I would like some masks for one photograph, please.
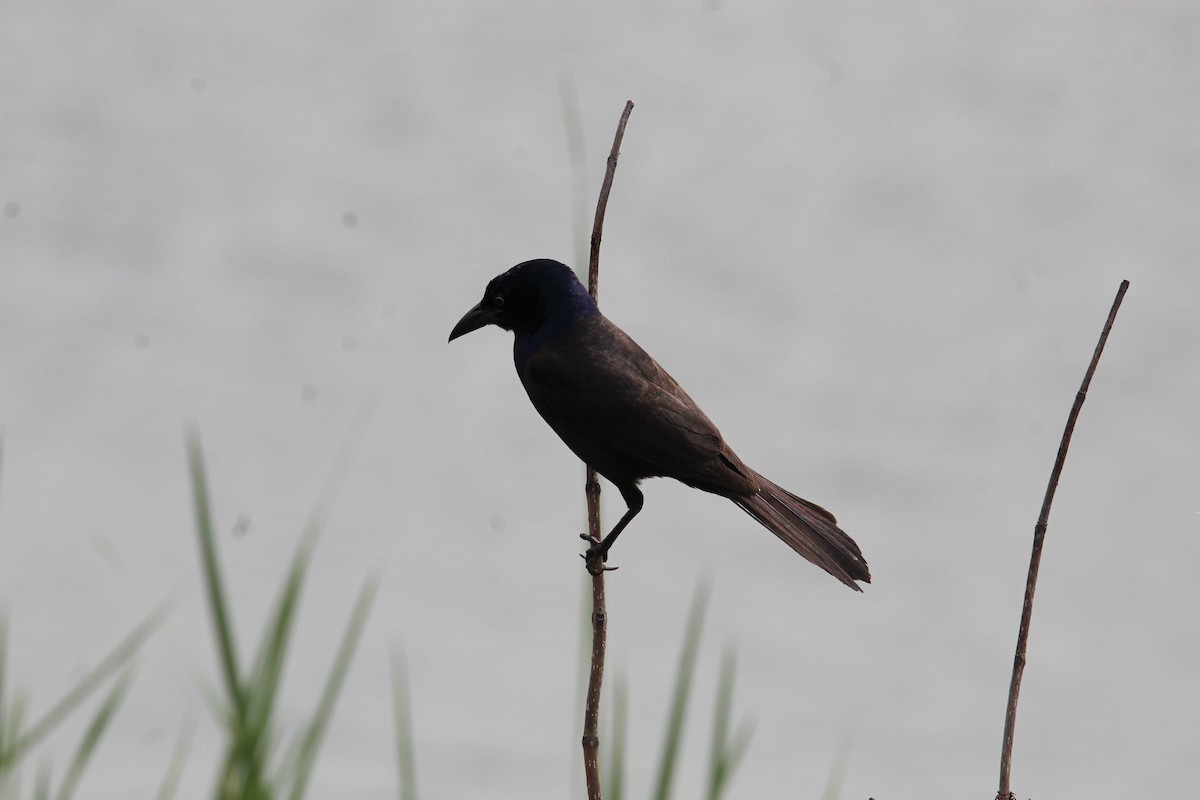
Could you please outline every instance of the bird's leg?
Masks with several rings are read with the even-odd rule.
[[[604,568],[602,563],[607,561],[607,554],[619,535],[636,515],[641,511],[643,504],[643,495],[634,485],[624,488],[618,487],[628,506],[627,511],[609,533],[602,540],[597,542],[593,537],[585,534],[580,537],[592,543],[584,557],[589,572],[595,574]]]

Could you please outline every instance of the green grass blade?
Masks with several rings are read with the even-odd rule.
[[[377,408],[380,389],[376,388],[360,403],[331,465],[303,528],[303,541],[305,547],[311,548],[320,532],[324,527],[348,475],[370,422]]]
[[[198,434],[189,430],[187,437],[188,466],[193,495],[196,527],[206,594],[216,642],[227,710],[220,714],[227,731],[226,751],[217,784],[217,796],[223,800],[247,800],[269,795],[265,774],[269,745],[262,730],[256,730],[250,718],[248,697],[251,691],[243,683],[240,673],[235,633],[229,608],[226,585],[221,569],[202,446]]]
[[[189,717],[182,727],[177,742],[167,766],[167,770],[159,789],[155,796],[156,800],[171,800],[176,794],[192,743],[195,729],[195,720]]]
[[[849,739],[843,739],[835,753],[825,787],[822,793],[822,800],[837,800],[841,792],[848,766],[850,747]]]
[[[584,130],[577,87],[573,79],[566,74],[560,74],[559,88],[567,146],[568,160],[571,170],[571,209],[573,238],[577,265],[588,264],[590,235],[589,210],[586,196],[587,164]]]
[[[627,681],[624,675],[618,673],[613,684],[610,729],[611,733],[604,737],[604,746],[600,753],[605,762],[605,770],[602,782],[607,800],[621,800],[624,788],[624,777],[625,755],[627,751]]]
[[[254,664],[244,685],[245,715],[233,734],[235,742],[231,756],[230,768],[241,774],[240,782],[250,791],[268,793],[268,766],[275,744],[274,710],[281,692],[283,672],[291,636],[295,626],[299,601],[314,543],[313,537],[305,536],[298,546],[288,573],[282,586],[275,610],[268,622]]]
[[[51,792],[51,768],[49,762],[44,762],[39,765],[38,770],[36,774],[32,797],[36,800],[50,800]]]
[[[358,596],[336,655],[334,664],[327,679],[316,710],[301,739],[294,771],[291,777],[290,800],[299,800],[304,795],[319,746],[326,731],[338,696],[347,674],[371,608],[378,586],[377,580],[369,580],[363,587]]]
[[[593,598],[591,576],[581,570],[579,616],[579,635],[577,657],[576,682],[574,712],[568,739],[571,743],[570,758],[571,767],[569,796],[586,797],[586,785],[583,773],[584,764],[580,751],[581,739],[579,735],[583,728],[592,653],[592,637],[591,618]]]
[[[299,603],[299,599],[316,534],[316,528],[309,528],[298,547],[281,593],[276,613],[268,626],[261,652],[257,656],[251,684],[249,704],[252,730],[261,743],[264,759],[269,753],[269,740],[272,735],[271,717],[281,684],[287,647]],[[288,744],[281,761],[279,785],[281,795],[285,793],[285,786],[298,775],[303,736]]]
[[[57,800],[69,800],[77,787],[84,770],[109,724],[127,693],[133,677],[132,669],[128,669],[116,683],[99,709],[86,730],[64,776],[63,782],[57,795]]]
[[[167,606],[160,606],[142,622],[53,706],[13,742],[9,750],[10,755],[18,757],[44,738],[85,701],[98,687],[101,683],[115,672],[129,663],[138,650],[166,618]]]
[[[658,800],[668,800],[675,773],[682,741],[685,718],[706,610],[710,593],[707,584],[701,584],[697,589],[686,625],[684,640],[681,650],[672,701],[669,713],[668,725],[660,758],[659,770],[654,797]]]
[[[709,761],[710,767],[709,783],[707,795],[708,800],[718,800],[722,796],[748,745],[753,728],[745,722],[731,738],[729,732],[733,701],[733,689],[736,672],[736,653],[731,649],[727,649],[723,655],[717,693]]]
[[[283,794],[282,785],[303,785],[312,766],[303,762],[315,750],[330,710],[319,708],[305,735],[284,752],[276,781],[269,780],[269,764],[275,759],[278,736],[274,719],[290,642],[298,616],[299,599],[318,534],[324,526],[376,405],[374,394],[362,403],[307,520],[290,567],[248,672],[241,671],[226,587],[221,572],[200,438],[191,431],[187,437],[188,462],[194,499],[197,532],[207,593],[228,704],[215,704],[226,729],[226,752],[217,783],[217,796],[223,800],[270,800]],[[344,669],[335,665],[332,680],[339,685]],[[355,630],[350,649],[357,643],[358,618],[352,618],[351,627]]]
[[[26,698],[24,693],[17,691],[11,700],[6,696],[4,688],[0,687],[0,800],[15,800],[20,794],[19,754],[13,751],[12,744],[18,740],[23,721]],[[7,659],[7,616],[0,613],[0,674],[4,670]]]
[[[753,721],[745,721],[739,727],[737,732],[731,740],[726,752],[726,783],[730,779],[743,758],[753,734],[755,727]]]
[[[9,743],[15,731],[11,726],[11,713],[6,692],[7,642],[8,638],[8,620],[6,611],[0,610],[0,798],[3,798],[3,777],[7,769]]]
[[[733,679],[736,671],[736,654],[730,649],[726,649],[723,655],[717,693],[709,760],[710,772],[707,796],[708,800],[719,800],[728,777],[726,758],[732,702]]]
[[[5,729],[6,750],[0,754],[0,798],[7,799],[20,797],[20,754],[13,751],[10,744],[19,738],[19,732],[24,722],[25,711],[27,704],[27,695],[23,692],[15,692],[6,712],[6,718],[0,721]]]
[[[245,731],[248,735],[262,740],[260,744],[265,756],[274,708],[279,695],[287,652],[297,614],[300,596],[311,555],[311,546],[303,541],[298,547],[280,593],[276,608],[267,625],[264,636],[245,687]]]
[[[392,656],[392,672],[393,704],[396,744],[396,759],[400,800],[417,800],[415,757],[414,752],[414,739],[412,727],[412,708],[410,687],[408,678],[406,660],[402,650],[397,649]]]
[[[214,529],[203,452],[198,434],[191,430],[187,436],[187,451],[197,533],[201,553],[206,592],[215,632],[226,691],[239,719],[244,718],[245,704],[239,674],[235,638],[228,609],[227,596],[218,558],[216,536]]]

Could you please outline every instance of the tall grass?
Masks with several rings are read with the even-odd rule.
[[[216,800],[299,800],[306,795],[317,758],[376,593],[376,582],[368,581],[361,588],[340,639],[322,689],[307,719],[293,731],[285,730],[277,718],[283,680],[304,587],[323,513],[314,513],[304,531],[281,584],[273,608],[248,665],[243,664],[229,588],[223,573],[202,447],[197,436],[187,439],[188,467],[199,557],[219,671],[218,688],[213,700],[225,743],[213,790]],[[28,787],[32,800],[68,800],[77,795],[87,767],[133,685],[133,657],[167,618],[166,605],[154,610],[41,716],[28,721],[29,696],[11,689],[8,679],[8,624],[0,613],[0,800],[17,800],[22,794],[22,769],[38,746],[95,697],[101,696],[59,778],[48,760],[38,762]],[[685,628],[653,798],[667,800],[676,776],[709,592],[704,586],[697,591]],[[751,728],[745,724],[730,734],[735,661],[728,650],[723,657],[714,708],[706,793],[708,800],[719,800],[748,743]],[[403,654],[397,649],[391,663],[399,800],[417,800],[417,789],[411,691]],[[625,676],[617,676],[614,683],[611,723],[605,727],[605,768],[608,800],[622,800],[628,707]],[[195,730],[194,722],[183,725],[155,797],[168,800],[175,795]]]
[[[417,790],[411,700],[406,661],[403,653],[398,649],[393,653],[392,664],[393,714],[396,743],[396,761],[400,800],[417,800]]]
[[[685,626],[677,664],[671,702],[668,708],[662,746],[659,754],[655,784],[650,796],[655,800],[669,800],[680,766],[680,756],[687,727],[686,722],[691,702],[693,680],[699,657],[704,622],[711,593],[707,584],[701,584],[696,590]],[[712,728],[704,788],[706,800],[719,800],[723,795],[747,748],[753,729],[752,723],[743,722],[732,733],[733,689],[736,672],[734,650],[726,648],[722,656],[712,716]],[[602,728],[604,743],[601,751],[605,765],[604,783],[606,800],[622,800],[625,794],[624,772],[628,739],[627,726],[628,703],[627,682],[621,674],[614,681],[610,723]]]
[[[223,704],[219,717],[225,731],[226,747],[217,782],[216,797],[220,800],[298,800],[305,795],[315,761],[376,593],[376,583],[370,580],[361,589],[346,626],[318,701],[308,720],[285,742],[276,714],[289,645],[297,617],[297,610],[320,524],[314,521],[306,528],[283,581],[273,614],[268,620],[249,669],[241,668],[226,584],[222,576],[202,450],[197,436],[188,438],[188,459],[197,534],[206,591],[222,674]]]
[[[20,690],[10,691],[6,679],[8,656],[8,626],[6,616],[0,613],[0,800],[13,800],[21,795],[20,766],[48,736],[58,729],[106,685],[110,687],[99,707],[93,714],[68,764],[57,791],[53,791],[53,775],[48,761],[43,761],[35,778],[33,793],[34,798],[54,798],[66,800],[72,796],[103,735],[126,695],[133,677],[132,660],[140,648],[165,619],[166,607],[159,607],[79,679],[77,683],[36,720],[26,725],[26,713],[30,703],[28,695]]]

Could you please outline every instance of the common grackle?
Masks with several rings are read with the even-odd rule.
[[[728,498],[800,554],[858,592],[857,581],[870,583],[870,573],[860,550],[828,511],[779,487],[744,464],[722,438],[721,433],[676,381],[623,331],[601,314],[595,302],[568,266],[547,258],[521,263],[490,281],[482,299],[453,327],[449,341],[492,323],[515,334],[514,359],[518,375],[535,408],[570,449],[619,489],[628,509],[609,534],[588,551],[589,569],[607,557],[609,547],[644,505],[639,480],[651,477],[670,477],[693,487]]]

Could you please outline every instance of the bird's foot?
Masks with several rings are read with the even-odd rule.
[[[600,540],[586,533],[580,534],[580,538],[592,544],[588,550],[580,555],[585,561],[587,571],[593,576],[597,576],[607,571],[614,571],[618,567],[610,567],[605,564],[608,553],[608,547]]]

